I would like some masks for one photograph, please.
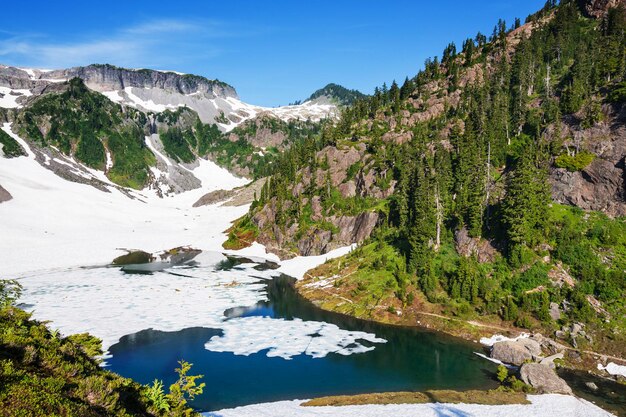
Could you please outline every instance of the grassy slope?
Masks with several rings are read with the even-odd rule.
[[[554,231],[549,244],[554,249],[543,259],[537,256],[531,261],[532,265],[513,270],[501,257],[480,265],[483,280],[479,287],[478,299],[472,302],[450,295],[450,286],[454,284],[456,271],[461,258],[452,246],[444,245],[434,257],[435,274],[440,277],[437,290],[428,298],[419,290],[412,279],[403,272],[404,256],[389,243],[389,236],[371,239],[348,255],[328,262],[311,271],[297,285],[300,292],[322,308],[362,318],[397,324],[432,327],[473,340],[482,335],[506,331],[516,332],[525,329],[551,334],[562,326],[581,321],[587,324],[587,331],[595,335],[591,341],[579,337],[576,342],[581,349],[593,350],[619,357],[626,357],[626,306],[618,295],[625,284],[622,271],[626,270],[626,219],[610,219],[599,213],[586,213],[579,209],[554,204],[550,210],[551,225]],[[515,316],[503,317],[501,309],[493,310],[491,306],[494,297],[505,299],[509,296],[521,305]],[[549,274],[557,270],[558,263],[576,279],[575,288],[553,286]],[[545,315],[545,300],[560,304],[566,299],[572,304],[557,322]],[[586,296],[593,293],[598,294],[598,298],[611,320],[594,310],[586,300]],[[311,284],[325,281],[324,289]],[[478,322],[485,327],[468,325],[467,322]],[[438,319],[438,314],[454,320]]]

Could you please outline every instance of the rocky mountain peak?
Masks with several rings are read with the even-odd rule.
[[[97,91],[122,90],[127,87],[144,88],[150,89],[157,88],[172,93],[187,94],[202,93],[215,97],[226,98],[230,97],[237,98],[237,93],[233,87],[219,80],[210,80],[202,76],[165,71],[146,69],[126,69],[107,64],[92,64],[92,65],[52,71],[45,73],[45,78],[58,79],[67,79],[77,77],[83,79],[88,86]]]

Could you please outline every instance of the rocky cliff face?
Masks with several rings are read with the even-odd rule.
[[[386,177],[391,174],[385,171],[379,172],[375,165],[374,158],[368,154],[365,143],[361,143],[354,146],[338,148],[330,145],[318,152],[315,157],[316,163],[299,171],[297,176],[299,180],[291,186],[290,199],[281,204],[275,197],[251,217],[260,232],[257,240],[266,246],[267,250],[285,259],[298,255],[310,256],[323,254],[336,248],[362,242],[370,236],[382,216],[375,207],[368,207],[366,203],[386,198],[393,194],[395,181],[386,181]],[[347,208],[340,209],[336,205],[347,204],[359,200],[363,206],[358,211]],[[285,213],[295,213],[300,213],[285,220]],[[311,189],[318,190],[311,195]]]
[[[580,8],[585,11],[588,16],[596,18],[601,18],[606,14],[609,9],[621,6],[626,8],[626,0],[579,0]]]
[[[144,69],[127,69],[104,64],[106,65],[93,65],[48,71],[19,69],[14,67],[0,66],[0,85],[5,85],[14,88],[30,88],[41,87],[54,82],[61,82],[76,77],[81,78],[88,87],[96,91],[105,91],[122,90],[127,87],[152,89],[154,88],[173,93],[187,94],[200,93],[207,94],[213,97],[220,97],[225,98],[230,97],[237,98],[237,93],[233,87],[223,82],[195,75],[185,74]]]
[[[572,172],[562,168],[553,168],[550,176],[552,187],[553,198],[558,202],[577,206],[583,209],[601,211],[612,217],[626,216],[626,104],[620,107],[606,106],[602,109],[606,119],[587,129],[581,129],[578,123],[573,119],[566,125],[562,135],[566,145],[573,150],[590,152],[596,157],[589,165],[580,171]]]
[[[184,94],[203,93],[215,97],[225,98],[230,97],[237,98],[237,93],[233,87],[221,81],[211,80],[201,76],[143,69],[136,70],[121,68],[110,65],[88,65],[90,66],[51,71],[44,74],[45,78],[60,79],[68,79],[76,77],[83,79],[87,86],[97,91],[121,90],[127,87],[143,88],[150,89],[157,88],[168,92]]]
[[[298,255],[311,256],[323,254],[337,248],[361,242],[371,235],[379,219],[379,214],[375,212],[364,212],[357,215],[333,215],[325,218],[325,227],[318,226],[306,229],[303,233],[300,229],[300,224],[296,221],[287,226],[283,227],[278,224],[277,219],[285,208],[277,206],[275,199],[261,209],[252,219],[261,231],[257,239],[259,243],[265,245],[267,251],[275,254],[284,259],[288,259]],[[319,197],[314,197],[313,207],[319,206]],[[308,204],[308,200],[303,203]]]

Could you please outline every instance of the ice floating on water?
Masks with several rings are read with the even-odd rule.
[[[51,326],[60,330],[64,334],[88,332],[102,339],[105,351],[123,336],[147,329],[175,331],[190,327],[222,328],[225,309],[246,305],[252,305],[266,299],[264,282],[258,278],[262,273],[248,267],[242,267],[238,270],[214,270],[214,264],[227,259],[222,255],[204,252],[194,259],[200,266],[195,268],[175,267],[148,275],[127,274],[116,268],[79,268],[47,272],[21,280],[25,292],[20,300],[30,310],[34,312],[34,318],[52,321]]]
[[[374,346],[366,346],[359,342],[364,340],[372,343],[386,343],[386,339],[378,338],[373,334],[357,331],[349,331],[341,329],[335,325],[323,322],[313,321],[274,319],[266,317],[248,317],[232,319],[224,323],[222,336],[214,336],[204,347],[209,350],[220,352],[232,352],[238,355],[248,355],[268,350],[267,356],[288,359],[298,355],[303,354],[316,358],[321,358],[330,353],[336,353],[344,355],[367,352],[374,349]]]
[[[27,309],[33,311],[35,318],[53,321],[51,326],[66,334],[88,332],[102,339],[105,351],[123,336],[147,329],[175,331],[190,327],[202,327],[223,329],[223,337],[213,337],[206,345],[208,350],[246,355],[267,350],[267,356],[289,359],[302,353],[318,359],[332,353],[347,355],[374,350],[373,344],[387,342],[370,333],[343,330],[334,325],[323,322],[252,317],[226,319],[224,312],[229,309],[254,305],[267,299],[264,280],[278,274],[274,270],[255,271],[256,263],[243,263],[230,270],[216,270],[216,265],[228,259],[220,253],[204,252],[193,259],[198,264],[193,267],[182,265],[145,275],[127,274],[117,268],[80,268],[47,272],[22,280],[25,290],[21,300]]]

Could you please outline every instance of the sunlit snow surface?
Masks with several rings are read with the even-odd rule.
[[[449,404],[432,403],[428,404],[359,405],[334,407],[304,407],[300,405],[303,401],[299,400],[257,404],[212,412],[202,414],[206,417],[275,417],[279,416],[304,417],[330,416],[335,417],[386,417],[390,416],[415,417],[510,417],[514,416],[525,417],[609,417],[613,415],[588,402],[577,397],[554,394],[528,395],[531,404],[501,405]]]
[[[314,357],[323,357],[332,352],[345,355],[370,351],[375,346],[365,346],[359,342],[365,340],[372,344],[386,342],[370,333],[347,331],[328,323],[312,321],[274,319],[270,317],[247,317],[226,319],[224,311],[231,308],[253,305],[267,299],[264,280],[272,277],[277,272],[254,270],[255,263],[243,264],[229,270],[216,270],[215,266],[227,258],[220,253],[204,252],[195,259],[196,265],[175,267],[148,275],[124,273],[120,268],[104,267],[51,271],[23,279],[24,293],[21,301],[28,310],[33,310],[35,318],[52,322],[50,327],[57,328],[64,334],[87,332],[103,339],[103,348],[107,349],[125,335],[149,328],[165,331],[173,331],[191,327],[205,327],[222,329],[225,336],[212,338],[205,346],[208,350],[246,355],[267,350],[267,356],[289,359],[294,356],[304,354]]]

